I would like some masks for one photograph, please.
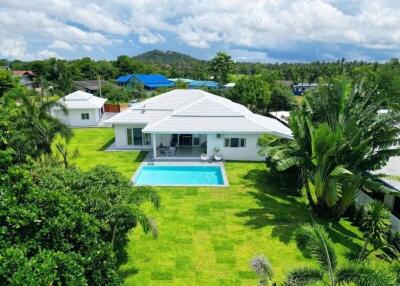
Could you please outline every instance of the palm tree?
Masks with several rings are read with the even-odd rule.
[[[357,286],[363,286],[367,285],[372,286],[387,285],[385,286],[396,285],[396,276],[392,273],[385,269],[378,269],[368,264],[362,263],[356,263],[348,264],[338,268],[337,263],[337,257],[334,244],[323,226],[306,224],[300,230],[298,237],[298,245],[303,248],[306,253],[318,261],[319,267],[315,268],[306,267],[295,269],[288,273],[285,282],[285,286],[309,285],[307,284],[322,281],[326,285],[333,286],[345,283],[352,283]]]
[[[55,100],[43,101],[40,98],[31,96],[27,96],[21,92],[16,98],[18,102],[18,106],[16,110],[17,115],[15,123],[19,129],[23,130],[29,135],[27,144],[32,144],[37,152],[37,156],[44,154],[51,154],[51,146],[57,134],[66,139],[71,138],[72,134],[71,129],[59,120],[50,114],[51,108],[56,107],[60,108],[65,113],[67,113],[67,109],[62,103]]]
[[[319,214],[335,218],[339,218],[354,200],[359,188],[363,186],[376,191],[393,192],[392,190],[376,182],[375,177],[368,172],[380,168],[392,156],[400,154],[400,147],[395,147],[400,133],[400,129],[397,124],[400,120],[400,112],[390,111],[383,114],[379,112],[385,101],[373,90],[365,90],[362,83],[352,88],[347,80],[334,80],[328,83],[321,83],[319,89],[310,94],[306,95],[301,107],[292,111],[290,118],[290,124],[293,134],[294,140],[289,142],[278,141],[272,142],[266,142],[260,152],[268,156],[270,161],[275,162],[278,170],[283,171],[296,166],[301,169],[306,192],[309,203],[313,210]]]
[[[381,203],[377,201],[373,201],[363,207],[362,224],[363,229],[365,229],[366,233],[365,238],[365,242],[359,254],[358,260],[363,260],[367,258],[370,253],[378,248],[385,246],[387,243],[387,236],[390,230],[391,226],[390,215],[390,211]],[[369,244],[373,244],[374,248],[369,252],[365,253]]]

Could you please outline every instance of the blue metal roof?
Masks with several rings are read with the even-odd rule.
[[[191,88],[199,88],[203,87],[212,88],[216,88],[220,87],[219,83],[214,81],[193,81],[188,84],[188,86]]]
[[[134,76],[133,74],[126,74],[128,75],[123,75],[118,77],[117,79],[117,83],[120,84],[125,84],[129,82]]]
[[[145,88],[152,89],[158,88],[161,87],[170,87],[175,86],[175,83],[169,80],[164,76],[159,74],[130,74],[122,76],[121,76],[117,78],[117,83],[122,84],[126,84],[130,83],[133,79],[139,81],[143,84]]]

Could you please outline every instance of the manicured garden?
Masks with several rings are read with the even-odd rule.
[[[257,278],[250,268],[249,263],[254,256],[261,254],[267,256],[272,263],[275,274],[275,281],[282,281],[286,272],[295,267],[316,264],[310,259],[305,257],[295,244],[295,232],[302,223],[317,221],[309,210],[305,199],[293,197],[280,191],[278,182],[267,171],[264,163],[240,162],[226,162],[225,166],[230,186],[226,188],[215,188],[205,187],[157,188],[161,197],[161,207],[157,211],[149,207],[147,211],[154,219],[158,226],[158,239],[143,233],[139,227],[130,232],[129,242],[126,248],[126,256],[122,257],[120,271],[127,285],[257,285]],[[130,178],[145,155],[135,151],[113,152],[104,151],[105,147],[113,141],[113,129],[92,128],[90,129],[74,129],[74,135],[70,146],[79,148],[80,157],[75,160],[78,167],[87,169],[99,164],[111,166]],[[362,242],[362,234],[346,220],[342,219],[339,223],[322,223],[326,225],[338,251],[339,261],[343,261],[347,252],[352,249],[358,249]]]

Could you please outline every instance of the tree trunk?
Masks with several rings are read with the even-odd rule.
[[[313,211],[317,211],[317,207],[312,197],[310,188],[308,179],[306,177],[305,180],[305,187],[307,198],[309,202],[310,206],[311,207]]]
[[[358,259],[359,260],[361,261],[363,257],[363,255],[365,251],[367,248],[369,241],[369,237],[367,237],[363,246],[359,254]]]

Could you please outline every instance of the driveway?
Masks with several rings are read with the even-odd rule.
[[[119,113],[108,112],[104,112],[101,119],[100,120],[97,126],[98,127],[108,127],[104,125],[104,121],[105,121],[118,114]]]

